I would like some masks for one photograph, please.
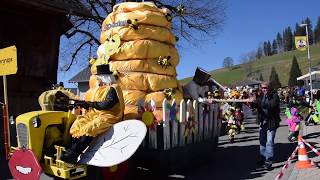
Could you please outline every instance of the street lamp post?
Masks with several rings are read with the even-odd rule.
[[[300,28],[301,27],[305,26],[306,35],[307,47],[307,57],[309,61],[309,71],[310,87],[310,104],[311,104],[313,99],[313,95],[312,90],[313,90],[312,85],[312,80],[311,69],[311,65],[310,50],[309,45],[308,28],[308,24],[300,24]]]

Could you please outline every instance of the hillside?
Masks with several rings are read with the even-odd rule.
[[[289,75],[293,56],[296,55],[302,74],[308,73],[309,62],[307,59],[307,52],[303,50],[303,52],[295,50],[295,51],[286,52],[263,58],[252,62],[252,73],[251,77],[259,77],[260,73],[262,74],[264,80],[269,80],[269,78],[272,66],[274,66],[279,76],[280,81],[283,87],[288,84]],[[232,85],[243,80],[250,78],[250,76],[247,76],[248,72],[248,64],[239,64],[230,69],[223,68],[211,71],[212,77],[222,84],[225,85]],[[310,50],[312,66],[313,67],[320,65],[320,44],[310,46]],[[190,80],[191,78],[192,77],[181,79],[181,82],[184,83]]]

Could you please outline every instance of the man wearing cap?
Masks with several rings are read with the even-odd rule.
[[[124,111],[124,103],[123,96],[122,92],[120,88],[116,83],[115,78],[109,68],[109,65],[105,64],[97,66],[97,85],[95,89],[90,93],[92,93],[91,98],[92,97],[91,101],[80,101],[76,104],[88,110],[86,113],[77,117],[70,129],[70,133],[73,139],[72,147],[65,152],[61,157],[61,160],[71,163],[76,163],[78,157],[86,148],[93,139],[93,138],[106,131],[114,124],[122,120]]]
[[[261,94],[256,100],[253,104],[257,109],[258,114],[257,115],[257,122],[260,126],[259,136],[260,146],[260,155],[261,159],[258,162],[259,165],[265,165],[267,170],[272,170],[272,163],[274,155],[274,142],[275,134],[281,120],[280,117],[280,101],[277,92],[270,89],[268,83],[261,83]]]

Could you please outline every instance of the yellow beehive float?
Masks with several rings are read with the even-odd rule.
[[[96,85],[96,65],[109,63],[113,72],[117,74],[119,83],[123,91],[125,105],[124,119],[142,119],[148,127],[148,134],[141,149],[135,155],[136,163],[146,166],[150,165],[157,165],[153,162],[159,162],[159,169],[173,169],[190,166],[195,159],[200,160],[207,160],[207,155],[212,153],[213,149],[217,144],[219,131],[218,108],[215,104],[205,105],[197,101],[185,100],[182,99],[183,94],[182,89],[179,85],[177,78],[176,68],[179,62],[179,55],[175,47],[176,43],[176,38],[171,31],[171,18],[169,10],[165,8],[159,8],[151,2],[126,2],[114,6],[113,11],[107,16],[102,25],[102,31],[100,37],[101,44],[98,49],[97,53],[98,59],[92,61],[91,71],[93,75],[90,77],[89,90],[86,94],[85,99],[90,101],[91,92]],[[193,153],[196,148],[198,153]]]
[[[121,44],[117,53],[113,54],[109,59],[112,70],[118,72],[119,82],[122,89],[126,105],[125,112],[125,119],[130,119],[138,117],[138,102],[142,100],[148,103],[151,99],[155,101],[157,112],[161,118],[162,110],[161,112],[162,103],[165,98],[169,100],[175,99],[178,103],[182,98],[182,90],[178,86],[178,82],[176,78],[176,67],[179,62],[179,55],[175,47],[176,39],[170,30],[171,26],[170,19],[167,18],[168,12],[166,8],[161,9],[156,7],[153,3],[149,2],[139,3],[129,2],[127,3],[121,3],[115,6],[112,13],[110,13],[104,21],[102,27],[102,32],[100,38],[102,44],[109,40],[115,36],[120,36]]]

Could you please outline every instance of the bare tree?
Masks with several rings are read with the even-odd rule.
[[[244,69],[247,74],[248,77],[252,75],[253,71],[253,63],[256,59],[256,56],[257,52],[255,51],[250,51],[252,52],[245,53],[241,55],[240,60],[240,61],[243,65]]]
[[[223,63],[223,67],[226,68],[231,68],[234,64],[234,60],[230,57],[226,57],[225,59],[224,57]]]
[[[171,16],[173,17],[173,33],[179,38],[195,45],[201,41],[207,40],[214,36],[222,27],[225,17],[225,7],[224,0],[152,0],[159,7],[166,7],[172,12]],[[101,30],[101,26],[103,21],[108,14],[112,12],[112,9],[117,3],[124,2],[120,0],[79,0],[91,13],[92,17],[79,17],[75,16],[70,13],[69,18],[74,27],[65,34],[68,39],[62,39],[62,44],[65,44],[62,48],[61,57],[63,60],[60,70],[64,70],[68,71],[73,64],[88,64],[84,62],[90,57],[94,55],[99,45],[100,45],[99,38]]]

